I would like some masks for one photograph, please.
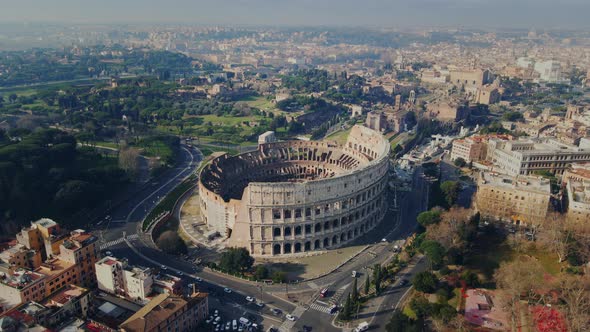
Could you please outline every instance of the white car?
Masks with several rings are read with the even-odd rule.
[[[111,251],[107,251],[104,253],[108,256],[112,256],[112,252]]]
[[[177,273],[179,276],[183,276],[183,272],[179,271],[177,271]]]
[[[203,279],[199,277],[195,277],[195,279],[197,282],[201,282],[202,280]]]
[[[165,265],[161,265],[161,270],[167,270],[167,267]]]
[[[228,321],[225,326],[226,331],[227,330],[230,330],[231,328],[231,323],[232,322]]]
[[[217,316],[214,321],[217,323],[220,323],[221,319],[221,317],[219,316]]]
[[[292,314],[287,314],[286,316],[286,320],[287,319],[291,321],[295,321],[296,320],[295,316],[291,315]]]
[[[226,287],[225,289],[224,287],[224,292],[229,294],[230,292],[231,294],[232,290]]]
[[[265,304],[261,302],[257,302],[256,305],[261,308],[265,306]]]
[[[218,310],[216,309],[214,312],[214,315],[216,318],[219,314]]]
[[[248,302],[254,302],[255,300],[255,298],[250,296],[247,296],[246,299]]]

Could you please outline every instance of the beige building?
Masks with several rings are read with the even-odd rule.
[[[0,276],[0,306],[5,310],[13,307],[21,303],[33,301],[40,301],[46,297],[46,288],[45,284],[46,280],[46,276],[40,273],[35,272],[23,269],[17,269],[13,274],[9,275],[5,274]]]
[[[105,257],[95,263],[96,277],[99,289],[109,293],[123,296],[135,301],[141,302],[146,300],[151,293],[154,280],[151,269],[129,266],[126,260],[118,260],[112,257]]]
[[[69,237],[60,244],[59,258],[65,261],[76,265],[79,272],[80,286],[91,287],[96,285],[96,280],[94,267],[99,255],[98,237],[79,229],[71,232]]]
[[[484,217],[507,221],[511,221],[517,224],[528,224],[534,220],[544,219],[548,212],[551,192],[550,181],[541,177],[519,176],[515,177],[491,172],[481,172],[478,181],[478,188],[475,197],[475,202],[476,208],[480,213]]]
[[[366,119],[365,123],[366,127],[376,131],[381,132],[385,131],[387,127],[387,119],[386,115],[382,112],[377,112],[373,111],[368,113]]]
[[[455,101],[436,101],[426,105],[426,116],[430,118],[436,119],[440,121],[447,122],[451,122],[460,121],[467,118],[470,112],[469,108],[466,104]]]
[[[476,69],[456,69],[450,71],[450,83],[457,86],[462,86],[466,88],[473,87],[477,88],[481,87],[486,84],[491,83],[491,74],[488,70]]]
[[[494,85],[485,85],[484,87],[478,88],[476,94],[475,98],[475,102],[480,104],[489,105],[494,104],[499,102],[501,97],[498,88]]]
[[[71,284],[78,285],[80,284],[80,270],[76,264],[57,258],[51,258],[40,265],[35,271],[46,276],[45,286],[46,290],[46,296],[48,296],[61,288]]]
[[[452,144],[451,156],[451,160],[454,161],[460,158],[467,162],[473,162],[483,160],[486,158],[487,145],[483,138],[479,137],[466,137],[468,138],[454,140]]]
[[[569,179],[566,184],[567,192],[567,210],[566,217],[569,222],[586,223],[590,222],[590,181],[586,180],[582,181],[573,179]]]
[[[0,253],[0,263],[4,263],[8,265],[9,269],[25,268],[30,269],[34,269],[41,265],[42,260],[40,251],[31,249],[29,249],[25,246],[19,243],[18,243],[13,246],[1,252]]]
[[[208,312],[208,295],[205,293],[193,293],[190,298],[184,299],[178,296],[167,294],[161,294],[153,298],[151,301],[120,325],[120,330],[128,332],[149,332],[172,331],[184,332],[197,331],[197,326],[206,319]]]
[[[253,256],[291,255],[336,248],[347,244],[375,227],[382,219],[387,208],[387,203],[384,197],[387,182],[390,144],[380,133],[363,126],[353,126],[345,145],[314,141],[291,141],[259,145],[258,150],[234,156],[224,155],[212,160],[199,175],[199,197],[201,201],[201,210],[209,230],[214,230],[229,238],[228,246],[246,247]]]

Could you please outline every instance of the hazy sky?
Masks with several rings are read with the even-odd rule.
[[[208,0],[33,0],[0,0],[0,22],[43,21],[77,23],[106,23],[110,22],[125,23],[183,23],[206,24],[299,25],[339,25],[430,26],[437,25],[454,26],[463,25],[473,27],[481,26],[490,27],[534,27],[538,28],[553,27],[590,27],[590,0]]]

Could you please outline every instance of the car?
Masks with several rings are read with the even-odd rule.
[[[228,293],[232,293],[232,290],[226,287],[225,289],[224,287],[224,292],[230,294]]]
[[[231,328],[231,323],[232,322],[228,321],[225,326],[226,331],[227,330],[230,330]]]
[[[357,271],[353,270],[352,273],[352,278],[356,278],[357,276]]]
[[[409,282],[405,279],[401,279],[399,283],[400,286],[403,286],[407,284]]]
[[[291,315],[292,314],[288,314],[285,316],[287,320],[294,321],[296,320],[295,316]]]
[[[387,239],[386,238],[382,238],[381,242],[387,242]]]
[[[218,324],[217,326],[216,326],[214,331],[217,331],[215,332],[220,331],[220,328]]]
[[[276,308],[272,308],[271,311],[274,315],[280,315],[282,313],[280,309]]]
[[[248,302],[254,302],[255,300],[255,298],[250,296],[247,296],[246,299]]]
[[[213,317],[211,315],[205,322],[207,323],[205,324],[209,324],[213,321]]]
[[[161,270],[167,270],[167,267],[165,265],[161,265],[160,269],[161,267]]]
[[[198,277],[195,277],[195,280],[198,282],[202,282],[202,278]]]
[[[214,316],[216,317],[219,316],[219,311],[216,309],[214,312]]]
[[[233,330],[237,330],[237,321],[234,319],[232,322],[232,328]]]
[[[218,315],[215,319],[216,324],[217,323],[220,323],[221,319],[220,315],[219,317]]]
[[[261,308],[265,306],[265,304],[261,302],[257,302],[256,305]]]
[[[182,271],[177,271],[177,275],[182,276],[184,275]]]
[[[107,251],[104,253],[108,256],[112,256],[112,252],[111,251]]]

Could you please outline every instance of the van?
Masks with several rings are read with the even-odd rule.
[[[360,332],[368,330],[369,326],[370,325],[366,322],[363,322],[358,325],[358,327],[353,331],[356,332]]]

